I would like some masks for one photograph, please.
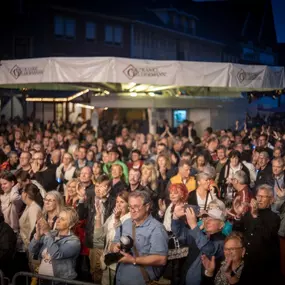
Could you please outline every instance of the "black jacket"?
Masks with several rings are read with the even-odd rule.
[[[86,230],[85,245],[89,248],[93,248],[93,237],[94,233],[95,219],[96,211],[94,203],[95,203],[95,194],[94,185],[92,184],[86,188],[86,194],[87,198],[85,202],[83,203],[79,203],[78,206],[77,210],[79,217],[80,220],[86,219],[86,223],[85,232]],[[114,197],[110,195],[104,204],[105,209],[104,214],[104,222],[105,222],[107,218],[111,215],[115,206],[116,201],[115,197]]]
[[[280,266],[279,261],[280,255],[278,231],[280,224],[280,219],[278,215],[271,211],[268,207],[267,209],[259,210],[257,219],[252,217],[251,213],[246,213],[240,221],[235,221],[233,229],[242,232],[245,237],[246,246],[245,265],[244,271],[246,275],[252,276],[252,282],[248,284],[278,284],[276,279],[280,272]]]
[[[259,170],[257,176],[255,184],[256,189],[259,185],[266,184],[272,185],[273,182],[274,184],[272,170],[272,166],[269,162],[263,170]]]
[[[4,217],[0,215],[0,270],[2,270],[6,276],[10,276],[12,272],[13,262],[13,258],[16,251],[16,246],[17,238],[13,230],[8,224],[4,222]]]

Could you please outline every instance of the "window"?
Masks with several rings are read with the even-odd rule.
[[[54,20],[54,34],[57,36],[64,36],[64,21],[63,17],[56,16]]]
[[[65,36],[69,38],[75,38],[75,21],[72,19],[65,19]]]
[[[123,42],[123,32],[122,27],[118,26],[105,25],[105,43],[108,44],[117,45],[121,45]]]
[[[73,19],[60,16],[55,16],[54,21],[54,32],[55,36],[60,37],[71,38],[75,38],[76,29],[75,20]]]
[[[114,32],[114,40],[115,44],[121,44],[122,42],[122,28],[120,27],[115,27]]]
[[[86,25],[86,40],[91,40],[89,41],[95,40],[96,36],[96,24],[92,22],[87,22]]]

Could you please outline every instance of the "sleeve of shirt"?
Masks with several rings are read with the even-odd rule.
[[[200,250],[201,251],[207,255],[212,256],[219,256],[220,254],[223,250],[220,244],[221,243],[214,242],[209,239],[199,228],[197,225],[193,230],[189,230],[190,235],[194,238],[197,246]]]
[[[162,227],[156,227],[152,233],[151,235],[150,242],[151,245],[149,254],[154,255],[156,255],[167,256],[168,252],[168,236],[165,229]]]
[[[119,226],[116,230],[115,236],[113,242],[114,243],[119,243],[120,239],[120,228]]]
[[[176,220],[172,219],[171,225],[171,229],[172,231],[178,239],[181,244],[190,244],[192,239],[191,235],[188,234],[189,229],[187,227],[185,223],[185,222],[180,219]]]

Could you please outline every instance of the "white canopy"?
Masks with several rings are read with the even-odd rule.
[[[80,57],[78,58],[40,58],[17,60],[5,60],[0,62],[0,87],[5,88],[18,88],[31,86],[35,89],[42,89],[41,85],[47,89],[53,85],[54,90],[72,89],[70,85],[80,87],[79,89],[86,88],[86,86],[97,86],[92,83],[110,83],[110,86],[115,86],[121,83],[121,91],[138,92],[134,86],[145,86],[139,90],[147,92],[153,92],[160,89],[170,89],[184,87],[206,87],[238,92],[247,91],[265,91],[285,88],[284,67],[277,67],[246,65],[227,63],[197,62],[144,60],[124,58],[106,57]]]

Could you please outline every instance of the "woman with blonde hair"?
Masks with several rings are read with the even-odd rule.
[[[66,196],[66,185],[71,179],[75,177],[75,173],[76,169],[73,163],[74,163],[74,161],[72,155],[69,153],[64,153],[62,159],[62,163],[57,167],[56,172],[56,178],[59,184],[58,189],[59,192],[63,193],[64,196]]]
[[[55,228],[55,224],[57,219],[60,212],[64,206],[64,202],[62,196],[59,192],[55,191],[49,191],[46,195],[44,199],[44,204],[42,214],[43,218],[47,221],[50,228],[53,229]]]
[[[149,189],[156,192],[157,190],[157,172],[153,163],[145,163],[142,165],[141,172],[142,173],[141,180],[141,185],[144,187],[149,187]]]
[[[157,177],[158,175],[157,184],[158,184],[157,189],[159,197],[163,199],[167,196],[166,193],[167,184],[168,184],[171,177],[170,168],[171,170],[171,163],[170,156],[165,154],[159,154],[157,157],[156,161]]]
[[[80,251],[80,242],[77,236],[73,234],[72,230],[78,221],[78,213],[72,208],[62,208],[58,215],[55,226],[56,230],[52,230],[47,221],[43,218],[39,219],[36,226],[36,232],[29,246],[29,251],[33,254],[38,255],[40,258],[39,274],[57,277],[67,279],[75,279],[77,276],[75,269],[76,260]],[[51,284],[53,282],[47,282]]]

